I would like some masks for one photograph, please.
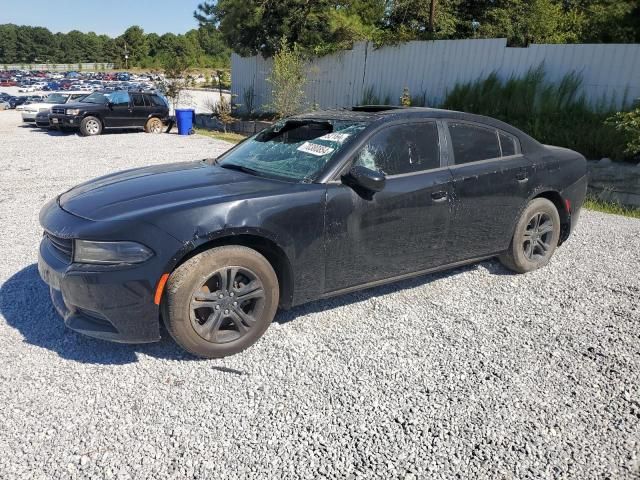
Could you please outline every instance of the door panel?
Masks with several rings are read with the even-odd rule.
[[[119,128],[128,126],[130,121],[130,116],[132,109],[128,92],[122,91],[116,91],[110,94],[110,100],[112,104],[103,115],[105,126],[109,128]]]
[[[330,184],[327,193],[326,222],[326,270],[325,291],[329,292],[421,270],[440,265],[445,261],[443,248],[448,233],[452,204],[452,190],[451,173],[445,168],[422,173],[406,175],[389,178],[383,191],[376,193],[371,199],[363,198],[348,186],[340,184]]]
[[[131,93],[132,105],[132,111],[131,116],[129,120],[129,125],[139,127],[141,127],[145,125],[147,119],[151,112],[151,107],[146,103],[143,95],[139,93]]]
[[[456,261],[487,255],[502,251],[508,248],[516,221],[530,194],[529,177],[533,174],[532,163],[522,154],[506,158],[501,158],[451,167],[456,203],[453,216],[449,243],[447,249]]]

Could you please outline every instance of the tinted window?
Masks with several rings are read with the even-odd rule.
[[[511,136],[501,132],[499,133],[500,145],[501,143],[502,156],[508,156],[516,154],[516,148],[515,139]]]
[[[453,146],[455,160],[455,164],[460,164],[500,157],[500,148],[495,130],[473,126],[468,124],[449,123],[449,129]]]
[[[393,175],[417,172],[440,167],[438,129],[434,122],[416,124],[392,126],[384,129],[371,138],[358,154],[355,164],[363,166],[373,170],[381,171],[387,175]]]
[[[154,106],[163,107],[167,107],[166,103],[160,97],[156,95],[151,95],[150,98]]]
[[[144,102],[143,95],[139,94],[132,94],[131,97],[132,97],[133,105],[137,107],[143,107],[145,106]]]
[[[115,106],[128,106],[129,104],[129,96],[128,92],[122,91],[117,91],[110,94],[110,100],[113,104]]]

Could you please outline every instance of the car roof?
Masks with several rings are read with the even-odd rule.
[[[526,143],[532,146],[541,146],[539,142],[520,130],[502,121],[489,117],[465,112],[425,107],[410,107],[392,106],[365,105],[354,107],[350,109],[316,111],[291,117],[302,120],[333,120],[360,121],[370,123],[383,123],[414,119],[446,119],[473,122],[502,130],[518,137],[521,143]]]

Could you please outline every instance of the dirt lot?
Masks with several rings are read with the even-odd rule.
[[[80,182],[116,170],[217,155],[229,146],[206,137],[128,133],[88,138],[50,133],[20,125],[18,112],[0,112],[0,218],[2,222],[0,278],[0,479],[126,478],[345,478],[424,479],[443,478],[639,478],[640,466],[640,221],[585,211],[578,231],[557,253],[548,268],[522,276],[512,275],[493,261],[280,312],[264,338],[245,353],[219,361],[200,361],[184,355],[170,339],[144,346],[118,345],[85,338],[66,329],[50,304],[47,289],[39,278],[35,264],[41,234],[37,212],[48,199]]]

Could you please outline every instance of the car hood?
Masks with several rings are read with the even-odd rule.
[[[49,109],[55,105],[56,104],[44,103],[29,103],[31,104],[24,105],[26,111],[27,110],[32,110],[36,111],[40,109],[41,108],[49,108]]]
[[[71,102],[73,103],[68,103],[64,104],[65,109],[71,109],[75,108],[80,109],[92,108],[101,107],[105,107],[105,105],[103,104],[90,103],[78,102]]]
[[[96,221],[111,220],[126,220],[163,211],[188,207],[194,205],[219,203],[249,196],[251,197],[267,195],[283,189],[285,182],[258,177],[241,172],[228,170],[199,161],[167,164],[135,169],[104,176],[77,186],[59,196],[60,207],[77,216]]]

